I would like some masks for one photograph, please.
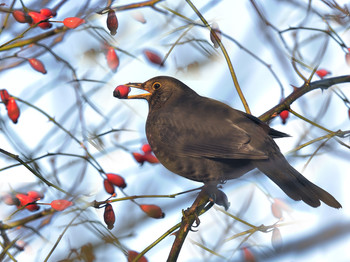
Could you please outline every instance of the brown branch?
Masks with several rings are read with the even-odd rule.
[[[284,110],[288,110],[291,104],[299,98],[309,92],[316,89],[320,89],[322,90],[327,89],[335,84],[348,83],[350,82],[350,75],[344,75],[346,76],[341,76],[330,78],[325,79],[308,83],[304,83],[304,85],[299,88],[297,88],[287,97],[279,104],[275,106],[260,116],[259,119],[265,122],[266,122],[272,119],[274,115],[279,113]]]
[[[51,208],[50,209],[46,209],[34,214],[23,218],[9,223],[1,223],[0,221],[0,230],[5,230],[13,228],[20,226],[22,226],[29,222],[33,221],[52,214],[56,212],[57,211]]]
[[[213,184],[206,184],[203,188],[198,195],[194,202],[190,208],[183,212],[183,215],[180,229],[177,231],[176,236],[167,260],[169,262],[176,261],[181,250],[183,244],[189,231],[190,231],[192,227],[195,220],[198,227],[199,221],[198,216],[211,208],[213,204],[210,200],[209,194],[210,190],[213,186]]]
[[[155,3],[156,5],[159,1],[160,2],[165,0],[148,0],[150,1],[145,1],[143,2],[130,4],[119,6],[115,8],[111,8],[114,9],[116,11],[122,11],[127,10],[144,7],[150,7],[155,8]],[[107,7],[95,13],[99,14],[102,14],[107,13],[110,8],[110,4],[107,4]]]
[[[33,37],[28,39],[21,40],[11,44],[10,43],[18,39],[23,38],[24,35],[28,30],[25,31],[14,39],[13,39],[8,42],[4,44],[0,45],[0,52],[3,51],[9,50],[15,48],[21,47],[34,43],[36,43],[41,40],[57,34],[60,33],[67,31],[69,28],[63,26],[61,27],[55,28],[55,29]]]

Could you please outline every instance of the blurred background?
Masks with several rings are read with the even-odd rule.
[[[170,173],[161,164],[136,161],[133,153],[142,153],[141,146],[147,143],[144,127],[149,107],[145,101],[115,99],[112,94],[116,86],[131,82],[143,82],[156,75],[168,75],[178,78],[201,95],[222,101],[235,108],[244,111],[244,107],[236,92],[228,65],[221,49],[216,47],[210,37],[210,30],[200,20],[187,1],[56,1],[2,0],[0,7],[0,88],[13,96],[20,111],[16,125],[8,116],[10,107],[3,99],[0,105],[0,193],[1,261],[126,261],[130,250],[140,253],[181,220],[183,210],[191,206],[199,191],[168,197],[203,185]],[[348,183],[349,167],[350,85],[342,83],[323,90],[318,89],[308,93],[293,103],[291,108],[312,123],[291,114],[284,120],[277,114],[269,123],[271,127],[292,135],[276,141],[291,164],[310,180],[332,194],[344,207],[338,211],[323,204],[316,209],[290,199],[269,179],[255,170],[238,179],[225,183],[222,188],[231,204],[227,212],[217,205],[200,217],[200,226],[188,235],[178,261],[335,261],[349,261],[350,212]],[[235,70],[239,83],[253,115],[259,116],[273,107],[308,80],[315,81],[349,74],[349,1],[322,0],[318,1],[248,0],[240,1],[191,1],[220,37]],[[115,217],[114,227],[110,231],[104,222],[105,202],[110,196],[104,187],[106,173],[118,174],[126,180],[126,188],[115,188],[116,196],[111,198]],[[148,261],[165,261],[175,237],[169,235],[144,254]],[[29,190],[42,193],[37,210],[20,209],[16,194],[28,195]],[[151,218],[139,205],[157,205],[166,216],[160,219]],[[75,204],[59,212],[49,203],[60,198]],[[115,35],[107,28],[107,16],[113,16],[114,9],[118,22]],[[43,15],[45,7],[51,9],[52,14],[38,19],[33,12]],[[92,207],[92,201],[102,201],[101,208]],[[42,25],[41,19],[48,19],[49,25]],[[344,131],[343,136],[328,131]],[[130,196],[150,196],[131,200]],[[67,20],[70,16],[85,20]]]

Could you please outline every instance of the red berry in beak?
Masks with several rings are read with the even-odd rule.
[[[129,93],[131,90],[132,89],[128,86],[122,85],[120,85],[116,87],[113,93],[113,95],[114,97],[124,99],[122,98],[127,98]]]

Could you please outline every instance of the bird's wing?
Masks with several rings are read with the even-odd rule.
[[[210,126],[203,118],[201,122],[193,121],[189,118],[180,122],[166,121],[166,125],[163,121],[158,122],[157,124],[163,132],[158,133],[163,145],[171,148],[172,151],[184,157],[201,157],[221,159],[266,159],[268,158],[267,154],[260,150],[255,148],[251,144],[251,139],[250,135],[231,120],[229,119],[218,118],[210,121]]]
[[[200,134],[192,136],[192,138],[183,143],[181,152],[188,156],[197,157],[217,158],[234,159],[266,159],[269,157],[263,152],[255,148],[251,145],[251,138],[248,133],[230,120],[226,119],[227,124],[223,126],[223,125],[214,126],[212,130],[207,130],[208,132],[202,136]]]

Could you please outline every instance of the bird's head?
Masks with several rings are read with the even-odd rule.
[[[143,83],[128,83],[123,86],[134,88],[138,88],[147,92],[141,94],[126,96],[122,97],[120,93],[117,89],[113,92],[114,97],[120,98],[131,99],[145,99],[150,103],[150,107],[159,106],[163,104],[171,98],[176,98],[180,97],[184,98],[191,94],[196,93],[188,87],[183,83],[175,78],[166,76],[159,76],[152,78]]]

